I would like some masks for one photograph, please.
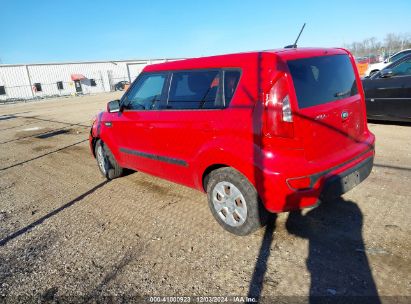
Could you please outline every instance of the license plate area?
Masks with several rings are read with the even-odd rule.
[[[346,192],[350,190],[360,183],[361,181],[360,174],[361,173],[357,170],[348,175],[341,178],[341,185],[343,192]]]
[[[325,183],[322,191],[320,195],[321,199],[331,199],[339,196],[347,192],[355,187],[368,177],[371,172],[373,165],[373,157],[369,157],[369,158],[358,164],[350,170],[337,175],[331,176],[327,179]]]

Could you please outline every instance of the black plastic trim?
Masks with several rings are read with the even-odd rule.
[[[374,150],[374,148],[370,148],[358,155],[354,158],[344,162],[338,165],[331,168],[317,173],[312,175],[310,175],[311,181],[311,185],[309,186],[313,187],[320,177],[321,177],[344,166],[352,162],[373,150]]]
[[[156,160],[186,167],[188,167],[188,163],[185,161],[180,159],[172,158],[164,156],[148,153],[130,149],[124,148],[120,148],[120,152],[137,156],[149,159]]]

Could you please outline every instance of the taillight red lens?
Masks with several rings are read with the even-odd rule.
[[[266,98],[264,104],[264,119],[263,132],[265,136],[273,136],[288,137],[290,138],[294,136],[293,117],[291,107],[286,73],[284,74],[275,82]]]

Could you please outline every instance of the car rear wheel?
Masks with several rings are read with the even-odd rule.
[[[211,172],[208,178],[207,188],[208,204],[213,215],[219,224],[226,230],[237,235],[247,235],[264,226],[268,217],[268,213],[262,204],[254,187],[245,176],[236,170],[228,167],[224,167]]]
[[[119,166],[113,155],[108,147],[107,147],[102,140],[97,140],[95,147],[95,153],[98,166],[103,176],[110,180],[121,176],[123,172],[123,168]]]

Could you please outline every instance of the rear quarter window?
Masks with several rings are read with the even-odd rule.
[[[224,71],[224,90],[225,106],[229,105],[233,97],[238,85],[241,75],[240,71],[236,70],[228,70]]]
[[[299,108],[305,108],[322,104],[356,95],[358,92],[354,70],[349,57],[346,55],[333,55],[331,56],[324,56],[300,59],[288,61],[288,65],[293,81],[297,97]]]

